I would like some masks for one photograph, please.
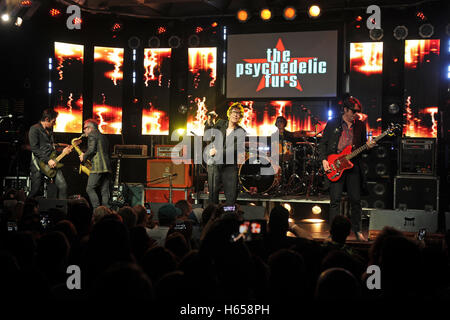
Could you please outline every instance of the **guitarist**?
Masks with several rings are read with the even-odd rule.
[[[111,168],[109,153],[109,144],[107,138],[98,130],[98,124],[95,119],[89,119],[84,122],[83,130],[88,138],[88,146],[87,151],[79,156],[81,163],[87,160],[91,160],[92,164],[92,169],[91,169],[87,184],[86,191],[90,199],[93,209],[94,209],[100,206],[100,201],[95,189],[100,186],[101,192],[101,202],[103,206],[109,206],[110,190]]]
[[[40,161],[46,164],[51,168],[55,168],[57,164],[54,160],[50,158],[55,149],[56,146],[62,146],[62,144],[54,144],[53,128],[56,123],[58,112],[52,109],[45,109],[41,116],[40,122],[32,126],[29,131],[29,138],[32,155],[32,160],[30,165],[31,183],[31,190],[29,195],[30,199],[34,197],[39,193],[42,183],[43,174],[40,169],[38,162]],[[57,170],[55,178],[55,182],[58,192],[58,199],[67,199],[67,185],[61,170]],[[72,150],[67,145],[63,152],[68,153]]]
[[[323,136],[319,144],[319,153],[325,173],[331,170],[327,157],[331,154],[339,154],[347,145],[352,145],[354,150],[366,143],[370,149],[375,145],[375,141],[367,141],[365,124],[358,118],[357,114],[361,112],[362,106],[359,100],[351,95],[343,99],[341,112],[342,116],[328,121],[323,133]],[[360,200],[363,181],[362,173],[360,169],[358,156],[351,160],[355,167],[345,171],[340,179],[334,182],[329,181],[330,205],[329,221],[332,222],[335,216],[340,215],[340,207],[343,189],[345,184],[351,205],[351,215],[352,229],[355,233],[357,240],[366,240],[361,232],[361,217],[362,209]]]

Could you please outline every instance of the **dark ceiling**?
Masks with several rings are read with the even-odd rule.
[[[289,5],[296,7],[299,12],[306,12],[307,3],[314,2],[309,0],[298,0],[294,1],[290,0],[54,0],[65,5],[75,4],[79,5],[83,10],[93,13],[101,13],[157,19],[185,19],[199,17],[221,17],[234,16],[239,9],[244,8],[248,9],[251,13],[257,13],[262,7],[269,7],[277,14],[281,14],[283,8]],[[341,11],[358,9],[363,10],[369,5],[374,4],[374,0],[320,0],[315,2],[320,4],[324,11]],[[444,2],[447,0],[379,0],[375,3],[381,7],[422,7]]]

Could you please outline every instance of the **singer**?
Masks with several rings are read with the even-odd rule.
[[[227,112],[228,120],[219,119],[216,121],[218,115],[214,112],[208,113],[208,119],[205,123],[205,137],[211,135],[212,145],[208,155],[212,157],[208,162],[207,172],[208,170],[209,203],[219,204],[219,196],[220,184],[222,182],[226,200],[226,205],[235,205],[238,191],[238,165],[239,161],[244,155],[239,152],[238,143],[240,140],[245,141],[246,131],[239,125],[244,115],[244,110],[242,105],[238,101],[229,107]],[[223,158],[216,157],[221,154]],[[224,161],[217,161],[218,158]],[[216,135],[221,135],[221,139]],[[209,129],[217,129],[215,130],[207,130]]]

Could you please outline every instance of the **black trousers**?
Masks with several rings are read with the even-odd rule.
[[[217,204],[219,203],[219,198],[220,184],[222,183],[226,200],[226,205],[234,205],[236,202],[238,190],[237,191],[238,179],[238,169],[237,165],[208,165],[208,172],[209,202]]]
[[[361,181],[359,165],[355,164],[353,168],[345,171],[339,180],[335,182],[330,182],[329,195],[330,193],[330,200],[329,223],[331,223],[336,216],[340,214],[342,195],[345,184],[351,207],[351,216],[352,230],[355,232],[361,232],[361,216],[362,212],[361,201]]]
[[[96,191],[96,187],[100,187],[101,195],[101,204],[104,206],[109,206],[110,194],[110,175],[109,171],[104,173],[90,173],[87,184],[86,191],[89,197],[91,204],[94,209],[100,206],[100,201]]]
[[[31,184],[31,190],[28,197],[32,198],[38,195],[42,195],[41,190],[43,183],[44,176],[39,169],[38,170],[32,161],[30,168]],[[54,179],[58,192],[57,199],[67,199],[67,184],[61,170],[57,170],[57,173]]]

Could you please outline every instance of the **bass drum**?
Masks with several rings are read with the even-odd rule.
[[[238,174],[239,176],[239,180],[246,192],[263,194],[272,190],[279,185],[281,178],[281,172],[280,167],[272,163],[268,157],[260,155],[248,155],[244,163],[240,165]]]

